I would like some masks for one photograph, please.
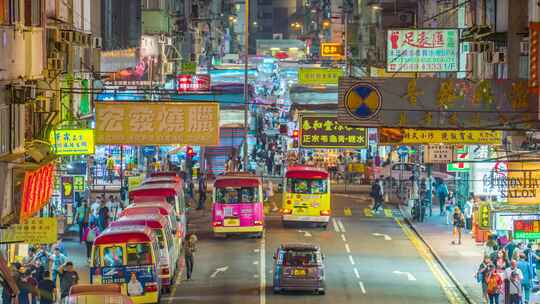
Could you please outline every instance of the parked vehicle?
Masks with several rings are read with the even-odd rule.
[[[382,176],[386,179],[388,179],[394,183],[400,181],[409,181],[412,175],[414,170],[420,173],[420,178],[427,178],[427,171],[425,166],[419,164],[411,163],[393,163],[385,166],[381,168],[380,176],[375,176],[378,177]],[[451,180],[453,179],[453,175],[442,172],[437,171],[433,170],[432,173],[432,178],[439,178],[445,181]]]
[[[299,243],[294,243],[290,244],[282,244],[276,251],[274,255],[274,270],[273,289],[274,293],[278,293],[288,290],[293,290],[312,291],[321,294],[325,294],[325,278],[323,261],[324,257],[318,245]]]

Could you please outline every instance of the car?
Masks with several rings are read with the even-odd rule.
[[[282,244],[276,251],[274,255],[273,288],[274,293],[280,293],[283,291],[311,291],[318,294],[325,294],[325,290],[324,257],[319,246],[314,244],[300,243],[291,243],[287,244]]]
[[[401,180],[402,181],[409,181],[413,173],[413,169],[415,168],[421,172],[420,178],[427,178],[427,171],[425,166],[419,164],[411,163],[393,163],[382,167],[379,175],[382,176],[386,180],[388,179],[394,182]],[[455,176],[442,172],[436,171],[432,171],[432,176],[437,179],[441,179],[445,181],[453,180]]]

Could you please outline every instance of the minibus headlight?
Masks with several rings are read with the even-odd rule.
[[[158,290],[158,284],[154,282],[150,283],[147,283],[144,288],[144,291],[147,292],[157,292]]]
[[[264,223],[262,221],[256,220],[254,221],[254,225],[261,225]]]
[[[213,221],[212,224],[214,227],[217,226],[221,226],[222,225],[222,221]]]
[[[161,274],[164,275],[169,275],[169,269],[167,268],[161,268]]]
[[[292,212],[292,210],[290,209],[285,208],[281,210],[281,213],[284,214],[291,214]]]
[[[320,213],[321,216],[329,216],[330,214],[330,210],[321,210]]]

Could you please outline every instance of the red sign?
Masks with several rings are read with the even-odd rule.
[[[184,92],[205,92],[210,91],[210,86],[211,80],[210,75],[177,75],[177,79],[178,91],[179,93]]]
[[[52,195],[54,166],[55,165],[51,164],[44,166],[35,171],[26,171],[22,192],[22,201],[20,215],[20,220],[22,221],[32,216],[42,208],[49,200]]]

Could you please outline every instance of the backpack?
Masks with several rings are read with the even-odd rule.
[[[488,294],[494,294],[498,292],[498,285],[497,274],[493,274],[487,278],[487,290]]]

